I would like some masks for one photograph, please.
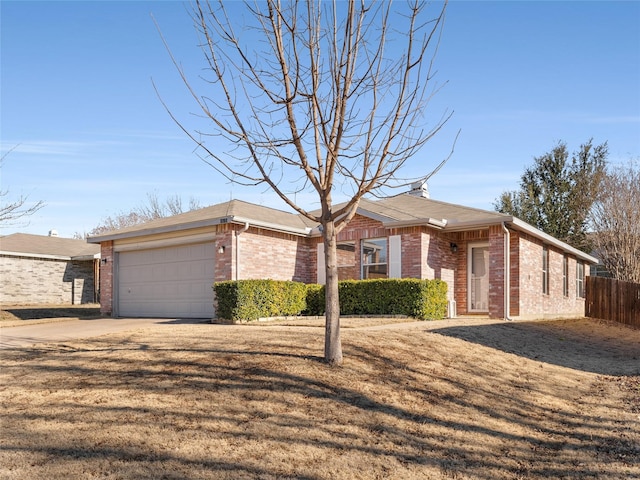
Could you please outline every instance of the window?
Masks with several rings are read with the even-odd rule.
[[[545,294],[549,294],[549,251],[547,246],[543,246],[542,265],[542,292]]]
[[[565,254],[563,257],[563,293],[564,297],[568,297],[569,295],[569,260],[568,258]]]
[[[362,240],[362,278],[366,279],[387,278],[387,238],[380,238],[378,239],[366,239]]]
[[[578,298],[584,298],[584,263],[578,261],[576,265],[576,294]]]
[[[358,280],[359,278],[357,271],[355,259],[355,252],[356,250],[354,241],[342,241],[337,243],[337,256],[338,278],[340,280]]]

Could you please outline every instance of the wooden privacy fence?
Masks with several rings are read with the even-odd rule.
[[[604,277],[586,276],[585,307],[585,315],[588,317],[597,318],[614,321],[629,325],[640,329],[640,284],[637,284]]]

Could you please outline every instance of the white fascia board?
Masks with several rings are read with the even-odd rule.
[[[436,228],[441,229],[445,228],[448,223],[446,219],[420,218],[421,219],[416,219],[397,221],[387,221],[382,223],[385,228],[395,228],[409,226],[427,226]]]
[[[493,225],[499,225],[505,222],[509,223],[515,218],[508,216],[499,220],[494,217],[490,218],[466,221],[449,221],[444,229],[449,232],[456,232],[474,230],[484,228],[484,229],[488,228]]]
[[[211,226],[233,222],[233,217],[227,216],[213,219],[208,219],[195,222],[163,226],[154,228],[142,229],[128,232],[108,234],[89,237],[87,239],[87,243],[99,243],[107,241],[154,235]]]
[[[304,236],[307,236],[311,233],[312,229],[308,227],[302,228],[298,228],[285,226],[248,218],[233,216],[229,217],[231,222],[244,225],[249,224],[249,226],[257,227],[280,232]]]
[[[32,253],[20,252],[0,251],[0,255],[19,257],[31,258],[36,259],[43,259],[54,260],[69,261],[73,258],[69,256],[56,255],[44,254]]]
[[[512,217],[512,220],[508,222],[517,229],[526,232],[548,244],[555,246],[564,251],[572,254],[578,258],[592,264],[598,264],[600,260],[565,243],[517,218]]]
[[[274,224],[253,219],[235,216],[227,216],[222,217],[175,225],[169,225],[161,227],[137,230],[129,232],[117,233],[94,236],[87,239],[88,243],[100,243],[106,241],[114,240],[115,241],[138,237],[144,237],[187,230],[232,223],[244,225],[248,223],[251,226],[259,227],[271,230],[303,236],[308,236],[311,232],[311,228],[306,228],[302,229]]]

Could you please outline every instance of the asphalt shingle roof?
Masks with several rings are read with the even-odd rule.
[[[19,233],[12,234],[0,237],[0,252],[22,253],[28,255],[44,255],[64,257],[69,257],[92,256],[100,253],[100,245],[88,244],[83,240]]]

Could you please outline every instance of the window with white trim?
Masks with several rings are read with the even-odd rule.
[[[388,278],[388,258],[387,254],[388,250],[387,242],[387,238],[375,238],[373,239],[363,239],[361,244],[362,272],[362,278],[367,279]]]
[[[358,280],[359,278],[356,265],[355,251],[356,253],[355,241],[339,241],[337,244],[337,256],[338,278],[340,280]]]
[[[563,255],[563,293],[564,297],[568,297],[569,295],[569,260],[567,256],[568,255]]]
[[[584,268],[584,263],[579,261],[578,261],[576,265],[576,292],[577,298],[584,298],[585,294],[584,293],[584,277],[585,273]]]
[[[542,290],[543,294],[549,294],[549,250],[547,246],[543,246],[542,259]]]

